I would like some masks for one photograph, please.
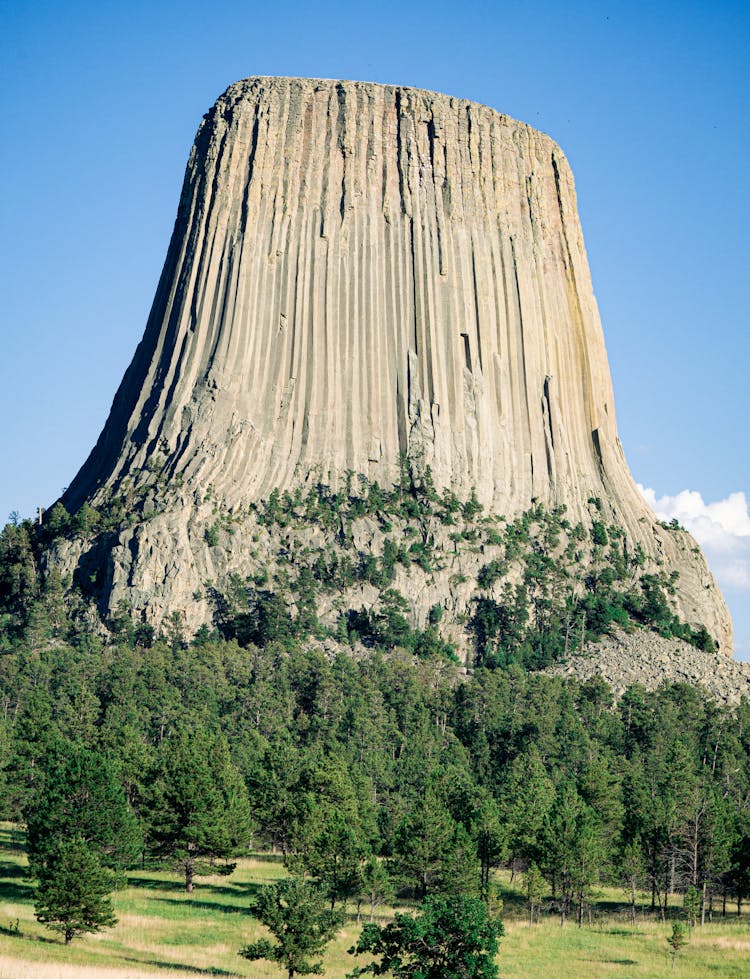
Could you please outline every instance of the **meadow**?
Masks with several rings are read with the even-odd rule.
[[[70,947],[34,919],[33,885],[27,876],[21,833],[6,823],[0,829],[0,979],[139,979],[145,977],[192,979],[203,976],[248,977],[281,977],[283,972],[271,963],[246,961],[237,954],[240,946],[261,936],[263,929],[248,912],[256,890],[287,873],[280,861],[266,854],[241,859],[233,876],[200,877],[193,894],[187,895],[177,875],[153,869],[128,872],[126,885],[114,896],[119,924],[98,934],[75,939]],[[678,976],[682,979],[700,979],[707,976],[746,978],[750,973],[750,915],[721,917],[693,930],[690,942],[680,954],[673,972],[667,942],[670,926],[641,913],[633,927],[623,892],[613,889],[597,890],[590,920],[581,928],[570,922],[561,929],[557,915],[544,915],[540,923],[529,926],[522,894],[505,873],[498,877],[503,903],[501,915],[506,932],[498,959],[501,976],[530,978],[554,975],[556,979],[585,979]],[[347,952],[359,934],[352,906],[346,926],[328,949],[324,964],[324,975],[342,979],[356,962]],[[394,909],[382,909],[378,917],[386,920]]]

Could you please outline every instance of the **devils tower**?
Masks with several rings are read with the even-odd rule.
[[[203,119],[190,155],[172,239],[145,333],[118,391],[101,437],[61,501],[69,511],[115,499],[139,508],[140,520],[90,549],[70,547],[60,558],[70,566],[102,565],[101,600],[111,608],[123,597],[153,622],[177,610],[193,625],[211,616],[204,585],[244,572],[255,549],[240,516],[254,500],[321,482],[336,486],[352,474],[387,485],[397,479],[402,460],[463,499],[472,494],[491,511],[512,516],[536,501],[590,522],[592,500],[625,534],[626,545],[676,577],[674,607],[687,622],[704,624],[724,652],[731,652],[731,620],[700,552],[686,533],[659,525],[632,481],[617,434],[612,385],[578,217],[572,173],[560,149],[548,136],[480,104],[416,89],[367,83],[285,78],[248,78],[229,87]],[[234,519],[232,544],[218,549],[209,532],[219,512]],[[439,582],[405,591],[418,618],[434,598]]]

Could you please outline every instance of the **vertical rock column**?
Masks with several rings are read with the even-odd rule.
[[[202,121],[188,164],[177,220],[145,335],[120,386],[101,438],[63,499],[69,509],[138,482],[156,456],[171,484],[181,477],[186,503],[210,490],[230,508],[309,479],[336,482],[347,469],[387,483],[395,479],[401,452],[419,468],[430,465],[435,483],[466,497],[474,487],[483,503],[507,514],[527,507],[532,499],[567,506],[573,518],[585,515],[589,496],[604,498],[611,514],[647,552],[681,564],[700,605],[706,565],[685,560],[658,527],[632,482],[617,436],[610,376],[579,223],[572,176],[561,150],[545,135],[479,104],[419,90],[363,83],[279,78],[250,78],[230,86]]]

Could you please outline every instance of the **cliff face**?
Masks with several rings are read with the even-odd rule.
[[[68,509],[139,491],[157,468],[174,505],[118,540],[109,562],[110,586],[146,607],[187,610],[191,589],[213,570],[202,530],[209,499],[231,512],[278,489],[321,480],[336,484],[350,470],[386,484],[394,482],[404,454],[419,472],[430,466],[435,484],[467,497],[471,491],[496,512],[516,513],[534,499],[549,505],[565,504],[573,518],[586,517],[589,498],[602,498],[608,519],[625,527],[631,549],[639,544],[665,567],[679,570],[678,609],[689,622],[703,622],[725,650],[731,652],[731,621],[693,540],[661,529],[635,488],[618,441],[610,376],[577,214],[572,175],[560,150],[548,137],[484,106],[419,90],[362,83],[255,77],[232,85],[203,120],[190,156],[173,237],[145,334],[119,389],[100,440],[62,500]]]

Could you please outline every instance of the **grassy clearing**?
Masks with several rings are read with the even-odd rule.
[[[558,979],[600,979],[604,977],[659,977],[678,976],[682,979],[704,979],[709,976],[746,978],[750,973],[750,927],[745,923],[722,922],[694,930],[690,943],[680,954],[673,973],[666,938],[671,928],[660,923],[644,923],[635,927],[604,924],[594,928],[569,926],[562,930],[557,922],[549,920],[531,929],[518,922],[506,923],[506,935],[499,960],[502,976],[523,977],[554,976]]]
[[[116,896],[117,926],[98,935],[77,939],[67,949],[60,939],[35,921],[33,910],[33,888],[26,875],[26,860],[18,835],[7,825],[0,827],[0,979],[138,979],[149,976],[186,979],[213,976],[279,979],[282,971],[267,962],[247,962],[238,955],[239,946],[261,936],[262,928],[247,912],[256,889],[284,875],[282,864],[267,857],[240,860],[235,875],[201,878],[192,895],[186,895],[177,876],[151,869],[129,873],[128,884]],[[502,976],[530,978],[553,976],[557,979],[602,979],[608,977],[704,979],[708,977],[746,977],[750,975],[750,919],[723,918],[696,930],[672,973],[666,938],[671,926],[645,918],[634,928],[623,910],[623,894],[611,889],[598,893],[598,910],[591,924],[580,929],[570,922],[563,930],[555,916],[529,928],[520,895],[504,876],[501,880],[505,905],[503,915],[506,933],[498,960]],[[352,917],[327,952],[324,975],[342,979],[355,961],[346,951],[354,943],[358,930]]]

